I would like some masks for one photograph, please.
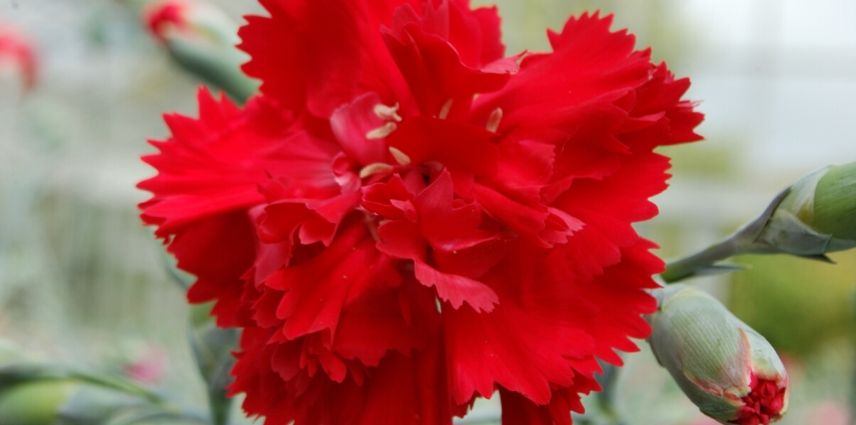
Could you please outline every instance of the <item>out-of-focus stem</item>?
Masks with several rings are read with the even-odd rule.
[[[190,342],[200,375],[205,380],[210,416],[212,425],[228,425],[230,417],[232,402],[227,393],[227,388],[231,380],[230,370],[235,361],[231,353],[237,343],[237,332],[233,329],[222,329],[217,327],[210,318],[204,315],[190,316]],[[196,306],[196,313],[206,312],[209,306]]]
[[[166,403],[166,400],[158,394],[132,381],[121,378],[115,378],[110,376],[102,375],[81,371],[73,371],[68,374],[70,378],[83,382],[114,390],[138,397],[154,404],[160,405]]]
[[[212,399],[209,404],[212,425],[228,425],[232,404],[230,400],[223,400],[219,393],[217,394],[208,394]]]
[[[599,419],[602,419],[604,425],[627,425],[616,406],[615,400],[618,380],[620,375],[620,368],[614,365],[604,363],[603,372],[598,379],[598,381],[602,387],[602,391],[596,394],[595,396],[599,411]]]

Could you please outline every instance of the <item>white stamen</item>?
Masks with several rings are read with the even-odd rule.
[[[501,108],[497,108],[491,112],[486,125],[486,129],[491,132],[496,132],[499,127],[503,117],[503,111]]]
[[[437,297],[435,297],[435,306],[438,313],[442,313],[443,307],[442,309],[442,304],[441,300]]]
[[[438,114],[438,118],[441,119],[447,119],[453,105],[453,100],[449,98],[442,106]]]
[[[364,167],[360,170],[359,177],[362,178],[366,178],[379,173],[385,173],[394,170],[394,167],[388,164],[384,163],[373,163]]]
[[[374,129],[366,133],[366,138],[370,140],[376,140],[385,138],[395,131],[397,128],[397,124],[394,122],[388,122],[380,127]]]
[[[397,102],[395,105],[391,106],[380,104],[375,105],[374,110],[374,114],[379,118],[385,120],[390,120],[398,122],[402,122],[402,117],[398,113],[399,105]]]
[[[411,158],[406,154],[402,151],[394,147],[389,147],[388,149],[390,153],[399,165],[404,166],[411,164]]]

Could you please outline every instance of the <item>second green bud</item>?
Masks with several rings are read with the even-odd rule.
[[[649,318],[653,330],[649,342],[658,361],[671,375],[686,395],[702,412],[723,424],[750,425],[768,424],[779,419],[787,409],[788,395],[788,376],[778,355],[768,341],[736,317],[721,303],[703,291],[685,285],[674,285],[656,290],[659,303],[658,311]]]

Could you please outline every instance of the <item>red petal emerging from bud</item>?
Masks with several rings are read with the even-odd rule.
[[[779,419],[783,412],[785,405],[785,398],[787,390],[787,384],[775,380],[760,378],[753,375],[751,385],[751,392],[742,398],[744,405],[741,409],[738,417],[733,423],[740,425],[766,425]]]

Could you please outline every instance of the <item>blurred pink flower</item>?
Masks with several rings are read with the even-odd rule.
[[[841,403],[830,401],[820,403],[812,407],[805,423],[829,425],[849,425],[851,422],[851,413],[849,407]]]
[[[18,30],[8,25],[0,24],[0,70],[9,67],[15,68],[20,75],[24,89],[28,91],[35,87],[37,74],[37,64],[34,44]]]
[[[124,372],[130,378],[138,382],[145,384],[154,385],[160,383],[163,379],[165,375],[167,363],[167,355],[163,349],[155,346],[149,346],[142,351],[124,366]]]

